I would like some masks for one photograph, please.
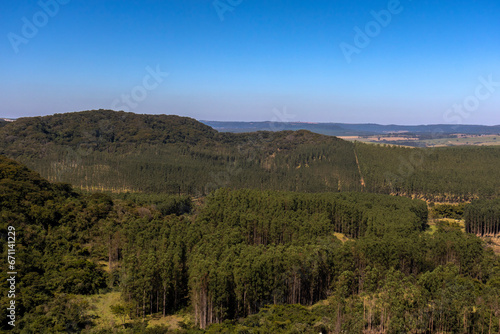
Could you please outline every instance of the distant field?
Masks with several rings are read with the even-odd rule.
[[[407,146],[432,147],[459,146],[493,146],[500,145],[500,135],[453,135],[453,137],[440,138],[436,139],[422,139],[417,136],[407,136],[403,135],[393,136],[388,136],[378,135],[376,136],[342,136],[338,138],[350,141],[357,141],[367,143],[385,144]]]
[[[420,138],[412,137],[408,137],[403,135],[395,136],[387,136],[380,135],[376,136],[340,136],[339,138],[346,140],[353,140],[365,142],[374,142],[393,141],[418,141],[419,139]]]
[[[340,136],[339,138],[344,140],[353,142],[355,141],[370,144],[380,144],[393,145],[409,147],[422,146],[424,145],[417,145],[419,142],[419,138],[399,137],[373,136],[367,137],[365,136]],[[415,145],[412,144],[415,143]]]
[[[459,138],[445,138],[429,140],[422,140],[421,142],[427,144],[425,145],[431,147],[440,146],[461,146],[466,145],[485,146],[500,145],[500,136],[494,135],[484,135],[482,136],[462,136]]]

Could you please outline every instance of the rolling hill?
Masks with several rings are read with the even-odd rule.
[[[323,136],[305,131],[263,132],[251,134],[231,134],[221,133],[192,119],[175,116],[157,115],[138,115],[130,113],[99,110],[40,117],[19,119],[0,129],[0,153],[24,163],[52,181],[65,181],[83,189],[94,190],[182,193],[202,195],[222,186],[243,187],[315,192],[319,191],[360,190],[361,184],[354,154],[354,145],[334,137]]]
[[[86,190],[121,192],[153,192],[201,196],[221,187],[308,192],[364,191],[402,195],[438,201],[459,201],[498,195],[500,191],[500,147],[465,147],[421,149],[383,146],[348,142],[335,137],[313,133],[306,130],[273,132],[235,133],[220,132],[191,118],[162,115],[143,115],[105,110],[95,110],[41,117],[22,118],[0,127],[0,154],[24,163],[51,181],[66,182]]]

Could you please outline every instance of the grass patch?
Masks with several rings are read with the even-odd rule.
[[[92,317],[95,324],[95,330],[111,330],[114,328],[121,328],[123,324],[133,323],[134,321],[128,316],[123,319],[122,317],[114,315],[111,311],[111,305],[117,305],[124,304],[120,292],[108,292],[110,293],[87,296],[81,296],[89,302],[90,308],[89,315]],[[148,327],[167,326],[171,330],[176,330],[181,328],[180,323],[192,323],[193,321],[192,315],[186,310],[182,310],[174,314],[163,317],[161,313],[157,314],[149,315],[145,319],[148,323]]]
[[[433,234],[440,229],[458,229],[464,233],[465,233],[465,222],[466,221],[462,220],[447,218],[440,218],[436,219],[430,219],[428,223],[429,227],[428,228],[425,232],[429,234]]]
[[[487,246],[491,248],[494,252],[495,254],[500,255],[500,237],[493,237],[490,236],[486,237],[479,237],[486,242]]]
[[[346,235],[342,233],[334,232],[333,235],[343,243],[344,243],[350,239],[346,236]]]
[[[89,314],[94,318],[94,322],[96,326],[96,329],[106,329],[114,327],[123,323],[121,318],[114,315],[111,312],[110,306],[112,305],[121,304],[121,299],[120,292],[111,292],[109,293],[96,295],[86,296],[87,299],[90,305],[90,309]],[[126,319],[125,322],[131,322],[131,319]]]

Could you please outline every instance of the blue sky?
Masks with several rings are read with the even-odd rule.
[[[0,117],[33,116],[92,109],[111,108],[150,114],[176,114],[204,120],[226,120],[259,121],[266,120],[400,124],[462,123],[467,124],[500,124],[500,5],[497,0],[457,1],[392,0],[388,1],[338,1],[184,0],[141,1],[113,0],[43,0],[39,1],[4,0],[0,17],[0,90]]]

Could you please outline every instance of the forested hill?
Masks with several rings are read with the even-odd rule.
[[[88,250],[83,245],[89,237],[89,228],[106,212],[106,200],[102,201],[99,194],[85,198],[73,192],[71,186],[66,184],[52,184],[40,177],[40,175],[13,161],[0,156],[0,220],[0,244],[4,261],[9,263],[10,273],[5,270],[0,275],[3,291],[9,291],[9,284],[7,279],[12,277],[11,272],[15,272],[15,294],[1,294],[0,305],[5,310],[15,302],[15,319],[5,316],[1,321],[0,329],[19,334],[18,328],[23,328],[30,333],[57,333],[63,323],[69,332],[76,332],[77,327],[86,326],[75,318],[68,321],[65,316],[79,312],[79,306],[64,294],[84,294],[97,293],[100,288],[106,287],[105,274],[94,261],[89,261]],[[6,323],[14,319],[16,328]],[[77,236],[76,229],[81,233]]]
[[[191,118],[162,115],[143,115],[105,110],[95,110],[42,117],[22,118],[0,127],[0,153],[25,164],[51,181],[66,182],[82,189],[119,192],[132,191],[196,195],[205,195],[220,187],[313,192],[363,191],[414,196],[437,201],[459,201],[482,197],[493,197],[500,194],[500,147],[473,147],[416,149],[352,143],[334,137],[322,135],[303,130],[274,132],[262,131],[251,133],[221,133]]]
[[[29,194],[39,194],[51,196],[54,189],[54,185],[49,183],[46,179],[41,178],[39,174],[16,162],[0,155],[0,179],[1,195],[10,197],[14,196],[22,198]],[[14,192],[8,192],[4,189],[8,186],[10,187],[16,184],[15,188],[20,191]],[[2,203],[5,207],[9,203],[15,203],[15,200],[11,202],[6,202],[2,201]]]
[[[210,127],[190,118],[168,115],[141,115],[132,113],[118,112],[103,110],[95,110],[64,114],[56,114],[52,116],[21,118],[9,124],[2,131],[3,139],[6,149],[5,153],[16,154],[32,154],[43,153],[37,149],[48,144],[55,145],[65,145],[75,148],[90,148],[94,150],[106,150],[111,147],[135,143],[162,144],[169,143],[181,143],[195,144],[200,141],[212,139],[217,132]],[[19,146],[25,146],[24,150],[19,150]]]
[[[31,118],[23,118],[0,128],[0,153],[24,163],[52,181],[63,181],[88,190],[136,191],[198,194],[202,195],[222,186],[245,187],[314,192],[321,191],[360,190],[361,184],[354,153],[354,145],[336,138],[311,133],[306,131],[262,132],[251,134],[232,134],[220,133],[201,123],[189,118],[161,115],[139,115],[131,113],[98,110]]]

